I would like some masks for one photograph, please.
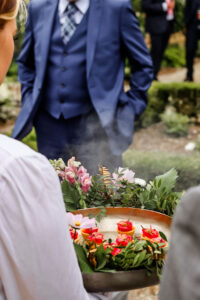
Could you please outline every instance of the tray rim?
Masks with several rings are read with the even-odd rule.
[[[172,219],[173,218],[167,215],[156,211],[139,208],[125,207],[102,207],[106,209],[106,211],[114,215],[118,213],[112,213],[121,210],[120,214],[123,211],[135,212],[136,214],[141,216],[147,214],[148,214],[150,218],[152,216],[156,217],[155,220],[158,220],[164,223],[170,227],[171,227]],[[81,209],[73,211],[71,212],[74,214],[81,214],[81,213],[85,216],[86,216],[92,212],[93,212],[94,215],[98,214],[98,212],[103,208],[93,207],[91,208]],[[131,213],[130,214],[131,216]]]

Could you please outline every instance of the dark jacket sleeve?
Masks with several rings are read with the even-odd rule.
[[[18,71],[19,81],[21,82],[22,102],[23,103],[26,101],[31,101],[32,97],[32,92],[35,76],[34,54],[34,47],[33,43],[34,43],[32,27],[31,2],[28,11],[28,20],[27,20],[25,32],[24,39],[21,52],[18,58]]]
[[[164,12],[162,4],[164,1],[159,3],[155,3],[151,0],[142,0],[142,8],[147,14],[151,14],[151,15],[155,14],[159,14]]]
[[[131,1],[124,1],[121,17],[121,36],[123,44],[124,53],[129,59],[131,66],[131,70],[130,89],[127,94],[135,109],[136,115],[140,115],[146,107],[147,97],[147,91],[151,84],[153,77],[153,70],[152,61],[148,50],[144,41],[144,39],[139,27],[138,21],[133,11]]]

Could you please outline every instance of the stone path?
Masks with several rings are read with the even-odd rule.
[[[146,288],[135,290],[129,292],[128,299],[126,300],[158,300],[159,286],[151,286],[153,287]]]
[[[179,82],[183,82],[186,76],[186,68],[179,68],[175,69],[171,68],[166,68],[162,70],[161,70],[159,75],[158,77],[159,81],[164,83]],[[198,60],[196,60],[194,67],[194,81],[196,82],[200,82],[200,61]]]

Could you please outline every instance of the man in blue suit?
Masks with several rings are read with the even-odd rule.
[[[19,59],[19,79],[22,85],[22,107],[13,132],[13,138],[21,139],[30,132],[33,124],[36,130],[38,150],[52,160],[61,156],[65,161],[73,155],[93,172],[99,163],[112,168],[116,167],[121,164],[121,154],[131,144],[134,128],[134,119],[142,113],[146,106],[147,98],[146,93],[151,83],[153,75],[151,58],[145,44],[136,19],[130,0],[31,0],[29,7],[29,13],[23,46]],[[132,69],[130,84],[131,88],[126,94],[123,89],[125,56],[129,58]]]

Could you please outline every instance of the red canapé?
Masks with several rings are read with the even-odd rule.
[[[94,228],[83,228],[82,231],[83,232],[87,234],[91,234],[90,235],[94,233],[94,232],[98,232],[98,228],[96,227],[92,227]]]
[[[96,232],[93,233],[93,234],[89,236],[89,240],[93,242],[94,242],[94,243],[99,245],[103,243],[104,237],[104,235],[100,233]]]
[[[121,234],[116,238],[116,242],[118,246],[126,247],[130,241],[133,241],[132,237],[129,235],[125,234]]]
[[[119,231],[124,232],[131,231],[133,228],[132,222],[131,222],[127,220],[128,221],[121,221],[117,223],[118,229]]]
[[[143,237],[145,237],[151,239],[157,238],[159,237],[159,233],[155,228],[154,230],[151,226],[150,228],[142,228]]]

